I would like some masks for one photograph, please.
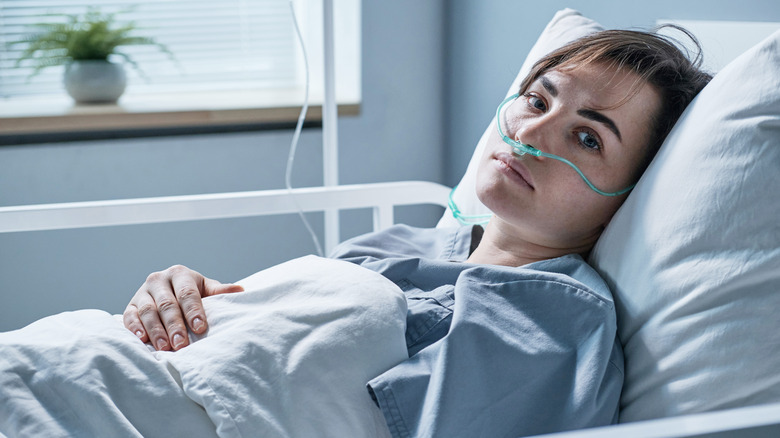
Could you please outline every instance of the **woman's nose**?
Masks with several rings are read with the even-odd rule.
[[[540,117],[530,120],[525,120],[520,123],[516,131],[513,139],[518,142],[529,145],[541,150],[544,150],[545,144],[544,138],[550,134],[546,132],[551,128],[551,121],[544,117]]]

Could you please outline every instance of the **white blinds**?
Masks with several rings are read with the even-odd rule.
[[[32,64],[25,62],[15,69],[16,61],[24,48],[24,44],[6,45],[9,41],[17,41],[34,29],[28,24],[52,21],[64,21],[64,17],[47,14],[82,14],[92,5],[104,13],[122,11],[117,17],[119,21],[135,21],[140,27],[135,35],[153,37],[174,53],[177,63],[172,62],[167,55],[154,46],[125,46],[118,49],[130,56],[140,67],[146,79],[127,64],[126,69],[133,93],[234,89],[295,87],[300,81],[298,50],[288,0],[94,0],[89,2],[54,0],[1,0],[0,5],[0,98],[36,94],[62,93],[63,67],[49,67],[31,79]]]

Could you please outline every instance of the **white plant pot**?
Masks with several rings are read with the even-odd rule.
[[[123,66],[108,61],[92,60],[74,61],[67,65],[64,77],[64,85],[70,96],[78,103],[112,103],[117,101],[124,91],[126,86],[126,77]]]

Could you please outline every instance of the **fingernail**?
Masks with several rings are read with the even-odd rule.
[[[183,345],[184,341],[183,337],[179,334],[178,333],[173,336],[173,343],[174,349],[178,349],[179,348]]]
[[[202,320],[199,317],[195,317],[192,321],[192,327],[194,331],[198,332],[203,328],[204,324]]]
[[[167,342],[163,339],[159,339],[157,342],[157,350],[163,350],[167,348],[168,346]]]
[[[143,338],[143,331],[139,330],[138,330],[134,332],[138,338]]]

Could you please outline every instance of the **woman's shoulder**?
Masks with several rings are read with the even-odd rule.
[[[614,300],[607,283],[579,254],[570,254],[517,267],[510,267],[486,265],[478,265],[470,275],[490,283],[522,284],[526,290],[529,284],[534,283],[544,285],[541,289],[558,296],[571,298],[578,301],[583,300],[600,305],[605,305],[614,313]]]
[[[606,298],[613,300],[608,285],[601,275],[578,254],[570,254],[562,256],[532,263],[524,267],[539,271],[556,274],[565,278],[574,283],[579,283],[584,287],[598,291],[602,291]]]
[[[463,261],[468,257],[471,240],[471,227],[433,228],[420,228],[407,225],[399,224],[380,231],[364,234],[348,240],[337,247],[332,256],[336,258],[370,257],[378,259],[401,257],[409,257],[433,259],[458,260]]]

